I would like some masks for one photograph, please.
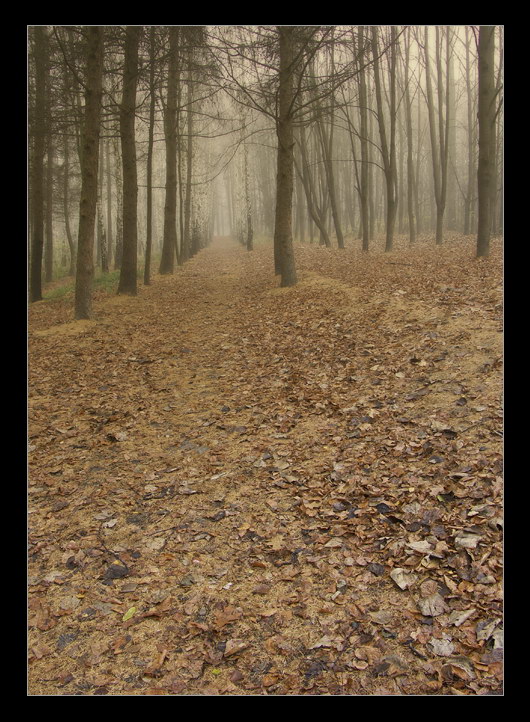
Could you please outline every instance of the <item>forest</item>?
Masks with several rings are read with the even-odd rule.
[[[503,695],[503,683],[503,26],[36,26],[27,27],[28,219],[27,691],[30,696],[81,695],[142,696]]]

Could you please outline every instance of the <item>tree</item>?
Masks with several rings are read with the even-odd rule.
[[[476,193],[477,176],[476,171],[476,117],[471,76],[472,66],[470,57],[471,29],[466,26],[465,31],[465,68],[467,107],[467,186],[464,195],[464,234],[468,235],[472,232]]]
[[[331,211],[339,248],[344,249],[344,238],[341,225],[338,206],[334,171],[332,159],[333,154],[334,120],[335,105],[334,100],[334,93],[331,97],[330,109],[328,111],[327,115],[329,119],[329,131],[326,125],[320,104],[320,100],[314,86],[313,91],[315,106],[317,117],[317,127],[322,149],[323,161],[325,170],[327,185],[327,189]],[[333,34],[332,32],[331,49],[331,69],[330,76],[334,77],[334,51]]]
[[[150,272],[152,249],[152,184],[153,162],[154,132],[156,99],[155,72],[156,44],[155,27],[151,26],[149,33],[149,96],[150,100],[149,113],[148,142],[147,158],[146,199],[146,248],[144,268],[144,285],[150,285]]]
[[[123,170],[123,236],[122,259],[118,289],[118,294],[137,295],[137,201],[138,193],[135,130],[136,96],[137,89],[139,42],[142,30],[141,26],[127,26],[125,33],[125,51],[123,77],[123,91],[120,112],[120,128]]]
[[[396,148],[395,140],[396,134],[396,28],[392,25],[391,32],[390,59],[389,75],[390,79],[389,105],[390,125],[389,134],[391,138],[387,139],[387,131],[384,118],[380,69],[377,26],[372,26],[372,49],[374,65],[374,77],[377,107],[377,115],[381,144],[381,149],[386,185],[386,238],[385,251],[392,251],[394,229],[397,207],[397,181]]]
[[[162,253],[159,270],[160,274],[169,274],[173,272],[177,245],[177,92],[179,81],[179,37],[180,29],[176,26],[170,26],[169,31],[169,52],[167,76],[167,96],[164,111],[164,132],[166,152],[166,172],[163,240]]]
[[[410,57],[410,28],[408,28],[405,37],[405,64],[404,73],[405,95],[405,114],[407,146],[407,204],[409,227],[409,235],[410,243],[415,243],[417,238],[416,214],[415,201],[416,183],[413,152],[412,109],[412,103],[410,89],[409,69]]]
[[[92,290],[94,274],[93,252],[94,246],[94,231],[96,214],[101,104],[104,49],[103,40],[103,26],[91,26],[86,29],[87,37],[87,47],[84,126],[81,134],[82,142],[81,165],[81,189],[75,295],[75,319],[90,319],[92,310]]]
[[[42,265],[44,241],[44,165],[46,126],[46,73],[48,48],[46,27],[38,26],[34,28],[35,97],[33,112],[33,124],[32,172],[31,185],[32,195],[31,202],[32,224],[31,261],[30,270],[30,300],[34,302],[42,299]]]
[[[293,86],[294,74],[294,38],[295,28],[291,26],[279,26],[277,29],[279,41],[279,70],[278,109],[276,128],[278,143],[277,153],[276,204],[274,239],[275,257],[275,269],[281,276],[281,287],[293,286],[298,282],[294,260],[292,232],[292,210],[294,158],[293,153],[294,143],[293,126],[294,90]]]
[[[494,45],[495,26],[479,26],[478,57],[479,99],[478,105],[479,149],[477,178],[478,184],[478,208],[477,257],[483,257],[489,254],[491,227],[491,193],[492,171],[495,149],[493,140],[494,126],[496,113],[495,108]]]
[[[442,45],[440,35],[440,28],[436,25],[436,56],[437,82],[438,128],[436,126],[436,115],[433,95],[431,61],[429,47],[429,28],[425,27],[425,54],[427,99],[433,168],[434,189],[436,205],[436,244],[440,245],[443,241],[443,221],[447,195],[447,181],[450,119],[451,115],[449,85],[448,80],[449,74],[450,42],[450,28],[446,27],[446,71],[445,94],[444,93],[442,58]]]
[[[369,220],[369,165],[368,160],[369,156],[368,141],[368,124],[367,89],[364,57],[365,51],[365,43],[362,25],[358,29],[359,65],[359,95],[361,162],[361,169],[359,181],[359,192],[361,208],[362,238],[362,247],[363,251],[368,252],[370,235]]]

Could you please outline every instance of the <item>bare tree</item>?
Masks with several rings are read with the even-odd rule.
[[[94,272],[93,254],[97,196],[100,124],[104,46],[103,41],[104,31],[102,26],[91,26],[86,29],[87,37],[86,81],[85,90],[85,115],[82,133],[81,174],[81,189],[75,295],[75,319],[90,319],[92,311],[92,292]]]
[[[409,76],[410,60],[410,28],[407,28],[405,35],[405,49],[404,72],[405,96],[405,112],[407,147],[407,204],[409,228],[409,235],[410,243],[415,243],[417,236],[415,195],[416,189],[416,182],[413,151],[412,105],[411,92],[410,87],[411,81]]]
[[[46,129],[46,75],[48,48],[46,27],[36,26],[34,30],[35,95],[32,123],[33,139],[31,177],[31,184],[32,196],[31,200],[32,222],[31,259],[30,274],[30,300],[34,302],[42,299],[42,265],[44,241],[44,164]]]
[[[148,143],[147,155],[146,202],[146,249],[144,267],[144,285],[150,285],[150,273],[152,249],[152,232],[153,228],[152,215],[152,185],[153,163],[154,132],[156,101],[155,70],[156,48],[156,31],[154,25],[149,28],[149,97],[150,101],[149,110]]]
[[[166,172],[164,218],[163,244],[159,272],[163,274],[173,273],[177,242],[177,103],[177,89],[179,82],[179,45],[180,29],[176,26],[170,26],[169,31],[169,52],[167,76],[167,95],[164,110],[164,133],[166,149]]]
[[[138,71],[139,42],[142,30],[141,26],[127,26],[125,36],[125,48],[122,103],[120,109],[120,129],[122,152],[123,174],[123,240],[122,259],[118,289],[119,294],[137,295],[137,199],[138,195],[135,129],[136,98]]]
[[[390,119],[389,138],[387,138],[387,130],[384,119],[382,83],[381,83],[377,26],[372,26],[372,48],[374,64],[374,77],[377,107],[377,115],[381,144],[381,149],[386,185],[386,238],[385,251],[392,251],[394,229],[397,206],[397,177],[396,154],[396,34],[396,27],[392,25],[391,34],[389,76],[390,87],[389,94],[389,113]]]
[[[432,65],[429,48],[429,28],[425,27],[425,54],[427,99],[433,168],[434,189],[436,205],[436,244],[440,245],[443,241],[443,223],[447,194],[447,189],[449,134],[451,112],[448,76],[448,65],[451,51],[450,44],[450,28],[446,26],[445,35],[446,59],[445,90],[444,94],[444,74],[442,60],[442,45],[440,27],[435,26],[437,83],[438,128],[436,122],[436,116],[432,84]]]
[[[477,177],[478,183],[478,210],[477,257],[487,256],[489,252],[491,228],[491,189],[494,148],[493,136],[496,113],[495,106],[494,49],[495,26],[480,26],[478,45],[479,101],[478,119],[479,127],[479,152]]]
[[[275,269],[281,276],[281,287],[292,286],[298,283],[294,259],[292,232],[292,209],[294,157],[293,153],[294,143],[293,127],[294,93],[294,76],[295,42],[294,38],[295,28],[291,26],[278,26],[277,30],[279,38],[279,71],[278,112],[276,130],[278,140],[275,229],[274,237],[275,259]]]

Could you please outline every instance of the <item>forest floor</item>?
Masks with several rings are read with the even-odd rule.
[[[227,239],[219,239],[171,276],[158,276],[134,298],[96,291],[93,321],[73,321],[72,297],[32,304],[29,313],[29,657],[29,695],[502,695],[503,650],[502,595],[502,247],[495,239],[489,259],[475,260],[473,238],[454,237],[438,248],[431,241],[410,248],[403,240],[391,254],[295,245],[299,285],[281,290],[273,273],[271,245],[249,252]]]

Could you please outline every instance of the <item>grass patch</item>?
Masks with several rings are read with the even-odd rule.
[[[74,280],[70,278],[60,285],[56,285],[55,287],[43,291],[43,301],[52,301],[61,300],[74,293],[75,285]]]
[[[103,290],[112,293],[118,292],[117,291],[120,275],[120,269],[104,273],[98,273],[94,281],[94,290]]]
[[[75,294],[75,278],[69,277],[61,281],[56,281],[53,286],[43,292],[43,300],[48,301],[52,301],[63,300]],[[103,273],[97,270],[94,282],[94,290],[101,290],[110,293],[116,293],[118,286],[120,274],[120,269]],[[143,271],[138,270],[138,277],[141,277]]]

